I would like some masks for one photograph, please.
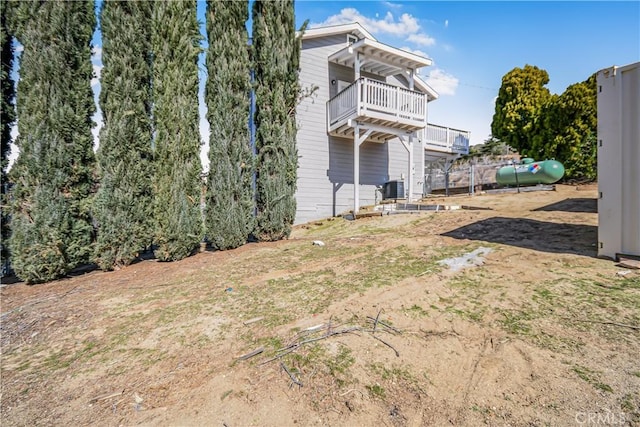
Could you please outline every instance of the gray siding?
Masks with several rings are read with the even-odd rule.
[[[330,36],[303,41],[301,55],[299,80],[302,88],[319,87],[313,97],[304,99],[296,110],[298,126],[297,143],[299,162],[296,198],[297,208],[295,223],[302,223],[338,214],[333,209],[334,201],[333,186],[329,179],[329,142],[326,123],[326,103],[335,92],[338,87],[331,87],[327,57],[342,46],[346,46],[346,35]],[[345,76],[344,80],[353,79]]]
[[[354,73],[353,69],[328,63],[328,56],[347,45],[346,34],[304,40],[301,53],[301,69],[299,77],[302,88],[319,87],[314,96],[303,100],[297,109],[297,120],[299,128],[297,136],[299,163],[296,198],[297,204],[296,224],[302,223],[333,216],[349,211],[353,206],[353,140],[330,137],[327,132],[326,102],[337,93],[337,85],[331,85],[331,80],[353,81]],[[382,195],[375,189],[387,181],[408,176],[408,153],[399,141],[393,140],[383,144],[367,142],[360,146],[360,206],[373,205]],[[414,158],[415,162],[414,187],[415,193],[422,195],[422,143],[417,139],[414,143]],[[390,78],[387,82],[406,87],[406,82]],[[366,75],[366,77],[382,80],[379,76]]]
[[[424,131],[420,130],[413,139],[413,158],[414,162],[413,175],[413,198],[421,198],[424,194],[424,153],[425,149],[424,142]],[[408,153],[401,144],[402,149],[402,153],[397,154],[406,162],[403,164],[395,164],[395,167],[400,169],[399,172],[395,169],[389,172],[393,175],[393,173],[402,173],[407,177],[408,170],[406,163],[408,160]],[[392,76],[387,79],[387,83],[402,87],[410,88],[408,78],[401,76]],[[408,184],[405,179],[405,191],[408,191]],[[428,111],[428,104],[427,106],[427,113]]]

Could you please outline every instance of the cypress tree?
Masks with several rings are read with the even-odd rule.
[[[248,126],[250,83],[250,63],[246,25],[248,17],[248,1],[218,1],[208,0],[207,5],[207,32],[209,43],[206,62],[208,74],[206,86],[206,102],[208,109],[208,119],[211,127],[209,156],[210,166],[206,196],[205,223],[206,234],[214,247],[222,250],[238,247],[246,242],[253,228],[253,170],[252,166],[253,158]]]
[[[262,1],[256,0],[253,5],[253,43],[256,107],[255,112],[257,165],[256,182],[256,206],[257,214],[254,234],[259,240],[266,241],[278,240],[289,236],[296,212],[295,192],[296,188],[298,162],[296,144],[295,108],[299,94],[298,71],[300,48],[300,40],[296,38],[293,0],[277,1]]]
[[[201,189],[200,177],[201,167],[199,156],[200,145],[198,99],[198,59],[201,37],[197,20],[195,0],[176,0],[154,2],[152,33],[153,65],[153,115],[155,126],[155,175],[153,184],[155,196],[154,217],[156,256],[161,261],[179,260],[191,254],[202,239],[202,218],[200,209]]]
[[[152,241],[151,221],[153,201],[151,188],[152,162],[151,93],[151,23],[152,3],[148,1],[134,1],[106,0],[101,10],[102,50],[103,69],[101,75],[100,103],[105,123],[100,134],[100,145],[97,155],[99,166],[100,186],[95,198],[94,215],[98,230],[95,254],[96,263],[104,270],[131,263]]]
[[[93,73],[91,61],[91,41],[96,21],[93,1],[26,1],[19,3],[17,37],[24,47],[21,59],[20,76],[17,92],[17,104],[19,136],[16,142],[21,152],[11,172],[14,181],[12,208],[12,234],[9,242],[12,255],[12,264],[17,275],[28,283],[47,281],[61,276],[91,259],[93,229],[89,213],[90,197],[93,187],[93,172],[94,162],[92,128],[92,117],[95,107],[90,81]]]
[[[14,99],[14,82],[11,77],[11,73],[14,54],[12,44],[12,37],[9,27],[8,19],[9,13],[7,1],[2,0],[0,3],[0,43],[1,47],[0,68],[0,79],[2,98],[0,102],[0,123],[1,163],[0,200],[2,208],[0,213],[1,231],[1,239],[0,243],[1,261],[2,268],[4,269],[9,256],[8,248],[6,244],[9,234],[9,229],[8,225],[9,217],[7,210],[6,192],[8,183],[6,169],[8,165],[8,156],[10,152],[11,134],[11,128],[15,120]]]

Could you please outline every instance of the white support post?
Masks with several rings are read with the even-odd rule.
[[[408,158],[407,179],[408,181],[407,186],[407,190],[408,194],[407,197],[407,201],[411,201],[413,193],[413,185],[414,167],[413,162],[414,158],[413,149],[413,135],[410,135],[407,137],[399,135],[398,134],[398,138],[408,153]],[[408,142],[404,139],[408,137]]]
[[[359,151],[360,129],[357,123],[354,129],[354,207],[353,211],[354,219],[359,210]]]
[[[361,81],[356,80],[356,117],[360,116],[364,106],[366,106],[366,91],[364,87],[363,89],[363,82]]]
[[[397,119],[400,115],[400,100],[399,89],[396,88],[394,91],[395,93],[395,113]]]
[[[358,51],[355,56],[354,67],[354,80],[358,80],[360,77],[360,71],[361,61],[360,54]]]
[[[449,149],[451,148],[450,139],[450,129],[448,126],[446,129],[446,141],[445,146]],[[447,191],[448,193],[448,188]],[[448,197],[448,194],[447,195]]]
[[[361,135],[360,130],[360,126],[358,122],[356,122],[354,128],[354,210],[353,208],[354,219],[359,210],[359,148],[362,143],[370,136],[373,131],[372,129],[369,129]]]
[[[363,116],[368,108],[369,102],[369,96],[368,79],[366,78],[361,78],[359,87],[360,85],[362,93],[361,111]]]
[[[414,89],[414,71],[413,69],[409,69],[409,89],[413,91]]]
[[[413,166],[413,135],[406,136],[398,135],[398,138],[407,152],[408,153],[407,160],[410,163],[407,167],[407,201],[410,201],[413,196],[413,177],[414,173]],[[406,137],[409,141],[404,141]]]
[[[408,191],[407,202],[411,202],[413,198],[414,174],[414,155],[413,151],[414,147],[413,140],[413,136],[409,136],[408,163]]]

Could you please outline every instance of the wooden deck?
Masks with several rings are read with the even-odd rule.
[[[469,154],[469,132],[426,123],[427,98],[425,94],[366,78],[360,78],[339,93],[327,102],[327,128],[330,135],[350,139],[354,137],[354,129],[356,121],[364,127],[375,129],[366,140],[381,143],[402,134],[410,134],[424,129],[426,151],[450,154]]]
[[[382,142],[395,136],[398,131],[408,134],[426,128],[426,107],[427,99],[425,94],[366,78],[360,78],[327,102],[327,128],[330,135],[353,138],[353,123],[357,121],[366,125],[373,125],[381,131],[374,131],[368,140]],[[384,128],[394,129],[394,133],[385,133]]]

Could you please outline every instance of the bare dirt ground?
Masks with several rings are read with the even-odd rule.
[[[38,286],[11,284],[1,288],[1,386],[0,421],[3,426],[117,426],[121,425],[206,426],[266,426],[315,425],[354,426],[493,425],[497,426],[640,425],[640,270],[627,271],[610,260],[597,259],[596,185],[576,187],[559,185],[556,191],[465,196],[428,200],[433,203],[485,208],[384,216],[351,221],[338,218],[297,227],[289,240],[271,244],[250,244],[228,252],[205,252],[176,263],[144,261],[115,272],[94,272]],[[470,253],[484,253],[484,263],[455,271],[438,262]],[[245,360],[238,357],[263,349]]]

